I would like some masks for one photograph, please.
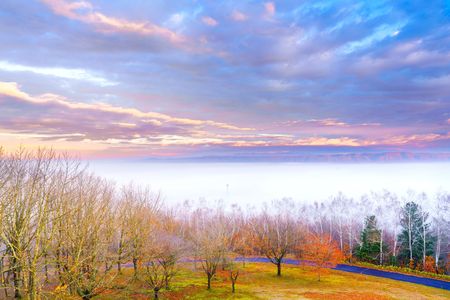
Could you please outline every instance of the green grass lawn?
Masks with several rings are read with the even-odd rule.
[[[172,282],[170,291],[161,290],[160,299],[332,299],[356,299],[376,300],[389,299],[450,299],[450,291],[375,277],[330,270],[322,276],[321,281],[317,281],[317,276],[311,268],[284,265],[281,278],[275,275],[276,269],[274,265],[261,263],[248,264],[242,270],[236,286],[236,294],[231,294],[231,285],[227,272],[219,272],[212,284],[212,290],[206,290],[206,277],[200,268],[195,270],[193,264],[186,264],[181,267],[179,272]],[[126,274],[117,277],[114,283],[114,287],[95,298],[99,300],[116,299],[152,299],[152,291],[142,282],[138,280],[133,282],[129,281],[131,270],[126,270]]]

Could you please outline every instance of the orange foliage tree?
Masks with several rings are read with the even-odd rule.
[[[251,231],[251,229],[247,223],[238,223],[238,229],[232,237],[231,241],[231,245],[233,252],[237,253],[241,258],[243,267],[245,267],[246,258],[250,256],[255,253]]]
[[[431,256],[426,256],[425,260],[424,264],[423,262],[424,267],[423,271],[433,273],[437,273],[437,267],[436,269],[435,259]]]
[[[301,249],[301,258],[310,262],[317,273],[319,282],[321,279],[321,275],[325,270],[336,266],[336,265],[344,260],[344,256],[337,243],[327,235],[323,235],[319,234],[309,233],[307,236]]]

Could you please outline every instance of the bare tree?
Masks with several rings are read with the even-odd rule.
[[[436,195],[436,200],[434,208],[433,220],[434,226],[434,232],[436,236],[435,253],[435,267],[437,271],[439,268],[439,264],[444,247],[449,244],[450,240],[450,195],[446,193],[441,192]]]
[[[52,233],[50,225],[52,205],[52,200],[55,194],[55,175],[58,171],[59,162],[54,152],[49,150],[39,150],[35,153],[28,152],[20,148],[16,153],[8,157],[4,171],[8,172],[8,180],[2,184],[3,190],[1,194],[2,227],[1,236],[10,260],[10,269],[13,277],[14,293],[15,297],[20,298],[24,292],[31,299],[36,299],[40,291],[41,283],[38,277],[38,271],[42,266],[41,258],[47,253]]]
[[[429,213],[422,208],[420,211],[421,226],[420,230],[420,234],[422,242],[422,260],[423,270],[427,269],[426,268],[426,260],[428,249],[428,243],[433,240],[434,242],[434,237],[432,237],[429,233],[429,225],[427,222],[427,218],[429,217]],[[418,195],[418,199],[419,203],[421,203],[423,207],[428,204],[429,201],[426,194],[422,193]]]
[[[115,250],[117,254],[117,269],[119,274],[122,274],[122,265],[126,260],[129,256],[129,248],[127,244],[128,230],[128,221],[130,218],[130,210],[126,201],[121,201],[122,199],[116,202],[116,211],[115,215],[116,217],[115,221],[116,227],[116,232],[114,244],[115,244]]]
[[[143,259],[145,265],[144,272],[144,278],[147,284],[153,289],[154,295],[154,299],[159,299],[159,292],[163,287],[168,290],[170,287],[170,282],[175,274],[177,273],[177,269],[176,265],[181,254],[184,253],[184,242],[177,237],[166,232],[158,231],[157,233],[153,233],[152,238],[148,240],[145,248],[145,252]]]
[[[232,236],[233,236],[232,227],[229,220],[221,207],[214,210],[210,209],[198,209],[192,214],[192,218],[195,218],[195,222],[192,223],[193,227],[191,231],[191,239],[200,259],[202,268],[207,277],[207,290],[211,289],[211,279],[215,276],[218,266],[223,260],[229,248]]]
[[[233,213],[231,216],[231,221],[234,227],[234,233],[231,239],[230,247],[230,251],[234,253],[239,254],[242,261],[242,265],[245,269],[246,257],[250,255],[255,254],[255,250],[253,244],[251,226],[248,219],[246,215],[244,215],[240,209],[235,206]]]
[[[348,211],[347,211],[350,207],[347,206],[346,200],[345,196],[341,193],[340,193],[335,197],[333,197],[331,202],[330,205],[330,212],[333,217],[334,217],[335,221],[337,224],[337,230],[339,241],[339,246],[341,251],[345,250],[344,249],[344,237],[346,224],[345,223],[346,216],[348,215]]]
[[[159,292],[164,285],[165,283],[165,279],[163,266],[158,261],[150,260],[145,266],[145,274],[144,278],[145,280],[153,290],[154,292],[154,299],[159,299]]]
[[[109,245],[111,241],[110,227],[113,223],[112,204],[113,186],[100,178],[87,174],[83,174],[77,178],[76,186],[70,199],[62,208],[65,212],[64,222],[58,223],[58,229],[64,237],[61,241],[60,250],[60,278],[62,286],[67,286],[71,294],[77,294],[83,299],[90,299],[104,290],[114,277],[109,273],[112,267],[112,253],[109,253]]]
[[[385,203],[386,208],[384,211],[386,218],[383,222],[386,222],[388,227],[390,230],[392,237],[392,242],[391,246],[392,256],[394,261],[390,263],[397,263],[397,258],[399,245],[398,238],[401,226],[400,227],[401,213],[402,209],[400,200],[398,198],[395,194],[391,194],[391,196],[387,198],[387,203]]]
[[[159,215],[158,227],[156,232],[153,236],[152,244],[156,246],[157,258],[163,268],[165,283],[165,289],[170,289],[170,282],[177,272],[177,263],[183,256],[187,254],[187,244],[185,240],[185,230],[176,219],[176,216],[173,211],[167,211]]]
[[[235,293],[236,289],[236,284],[239,277],[240,273],[241,270],[239,266],[240,264],[236,263],[235,256],[230,253],[231,254],[226,257],[226,270],[228,271],[229,277],[231,283],[231,287],[232,293]]]
[[[292,251],[299,237],[298,232],[296,229],[296,223],[292,215],[293,205],[290,201],[282,201],[274,202],[270,208],[270,210],[266,207],[261,214],[255,217],[251,220],[252,230],[254,237],[254,244],[258,252],[268,258],[271,262],[277,266],[277,276],[281,276],[281,265],[284,257],[291,251]]]
[[[122,189],[122,202],[123,200],[127,211],[124,223],[126,227],[124,229],[126,237],[122,242],[121,248],[126,247],[133,264],[134,273],[134,277],[137,278],[138,272],[138,266],[143,257],[145,241],[149,238],[152,231],[154,221],[153,218],[160,208],[160,195],[152,193],[149,187],[143,188],[130,184]],[[125,246],[122,244],[124,243],[128,244]]]
[[[385,190],[380,193],[373,193],[371,198],[375,199],[375,203],[377,203],[377,207],[375,209],[375,214],[377,217],[378,223],[378,227],[380,231],[379,248],[380,248],[379,257],[379,264],[383,265],[385,259],[384,254],[384,249],[386,249],[385,243],[386,245],[385,237],[390,226],[393,226],[394,235],[398,235],[398,224],[392,224],[391,219],[399,212],[393,206],[392,209],[386,209],[387,205],[391,204],[395,204],[396,196]],[[394,242],[393,251],[395,251],[396,243],[396,239]],[[397,215],[397,223],[399,223],[398,219],[399,217]],[[394,238],[397,239],[397,237]]]

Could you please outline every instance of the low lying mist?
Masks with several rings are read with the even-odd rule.
[[[277,199],[290,198],[295,202],[309,203],[326,200],[331,196],[341,192],[350,197],[358,198],[373,191],[378,192],[385,189],[400,196],[406,194],[408,190],[413,190],[418,193],[424,192],[431,196],[443,190],[450,190],[450,162],[398,163],[360,163],[356,164],[346,163],[169,163],[139,162],[119,160],[98,160],[89,162],[89,166],[96,174],[115,181],[120,184],[131,182],[148,185],[155,191],[160,191],[166,202],[173,204],[182,202],[186,200],[195,201],[203,199],[210,201],[222,200],[226,204],[257,205]]]

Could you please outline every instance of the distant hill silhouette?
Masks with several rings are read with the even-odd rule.
[[[177,158],[147,158],[148,161],[163,161],[186,162],[415,162],[446,161],[450,161],[450,153],[424,153],[402,152],[381,152],[379,153],[342,153],[320,154],[278,155],[280,156],[273,155],[247,156],[243,155],[227,156],[206,156]]]

